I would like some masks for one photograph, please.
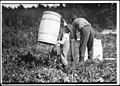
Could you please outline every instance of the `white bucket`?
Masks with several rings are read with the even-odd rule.
[[[94,38],[93,51],[93,59],[96,59],[103,60],[103,51],[101,39],[98,39]],[[88,53],[86,48],[85,59],[84,58],[85,62],[88,58]]]
[[[43,12],[43,14],[40,24],[39,28],[38,41],[44,42],[52,44],[55,44],[57,40],[58,36],[58,35],[60,28],[61,15],[55,12],[51,11],[47,11]]]

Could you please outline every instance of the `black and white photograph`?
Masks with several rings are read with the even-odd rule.
[[[16,86],[17,85],[56,85],[54,84],[61,85],[119,85],[119,66],[120,68],[119,61],[119,1],[109,1],[105,0],[101,1],[86,1],[88,0],[82,1],[39,1],[35,0],[25,1],[20,0],[14,1],[8,1],[4,0],[6,1],[1,1],[1,44],[1,84],[5,86],[11,84]]]

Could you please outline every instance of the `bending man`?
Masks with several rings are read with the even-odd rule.
[[[95,31],[94,30],[91,26],[91,25],[86,19],[82,18],[74,18],[74,20],[72,24],[74,29],[73,30],[73,34],[76,41],[77,39],[76,31],[78,30],[80,33],[80,39],[79,54],[79,62],[83,62],[84,60],[86,48],[88,49],[88,59],[92,59],[93,55],[93,44]]]

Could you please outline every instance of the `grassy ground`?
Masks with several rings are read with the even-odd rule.
[[[117,71],[116,73],[117,67],[117,62],[116,60],[108,61],[110,60],[105,60],[101,61],[97,60],[90,61],[88,60],[84,63],[82,64],[75,62],[68,61],[70,66],[66,71],[62,69],[57,66],[56,67],[57,63],[54,63],[55,65],[50,66],[50,64],[45,64],[50,62],[46,61],[46,59],[49,57],[47,49],[47,47],[43,45],[42,46],[40,45],[42,47],[37,46],[33,46],[33,48],[16,48],[18,47],[3,48],[2,53],[3,53],[2,58],[2,83],[89,83],[96,82],[100,83],[104,82],[115,83],[117,82]],[[104,58],[117,58],[116,47],[116,35],[110,34],[108,35],[102,35],[103,54]],[[51,64],[53,62],[52,60]],[[28,52],[29,51],[31,52]],[[53,59],[54,61],[54,58]]]

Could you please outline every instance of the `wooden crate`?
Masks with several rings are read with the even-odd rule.
[[[74,59],[78,59],[79,55],[79,41],[71,40],[70,43],[70,48],[68,52],[68,55],[67,55],[69,59],[73,60]]]

